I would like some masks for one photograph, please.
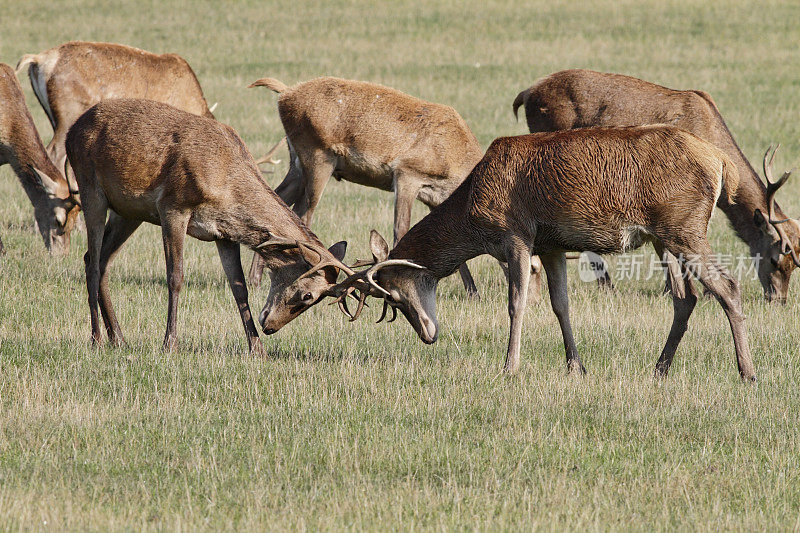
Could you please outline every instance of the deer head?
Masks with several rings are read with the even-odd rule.
[[[382,321],[391,307],[393,317],[389,321],[393,321],[398,310],[406,317],[423,342],[431,344],[438,339],[438,323],[436,317],[436,288],[439,280],[426,267],[404,259],[390,259],[388,246],[384,238],[374,229],[370,234],[370,246],[373,257],[372,261],[358,263],[353,266],[363,266],[370,265],[368,269],[352,274],[342,282],[327,291],[327,295],[335,297],[341,308],[353,321],[358,317],[363,309],[365,297],[370,296],[383,299],[384,303],[383,311],[378,322]],[[358,309],[354,313],[350,313],[345,300],[356,292],[360,293]]]
[[[785,172],[776,182],[773,177],[772,167],[775,154],[780,144],[773,151],[771,145],[765,153],[763,161],[764,174],[767,184],[767,199],[768,213],[766,217],[760,210],[756,210],[754,214],[755,222],[767,236],[772,238],[772,242],[765,251],[758,266],[759,278],[765,291],[766,300],[786,304],[790,278],[794,269],[800,265],[800,259],[797,254],[800,250],[800,223],[796,220],[789,218],[779,218],[776,212],[775,194],[786,183],[792,171]]]
[[[47,249],[54,255],[61,255],[67,253],[70,242],[70,235],[80,211],[80,206],[76,196],[70,193],[64,183],[57,182],[39,169],[33,167],[40,186],[46,193],[46,202],[43,198],[41,205],[34,205],[34,213],[38,228]]]
[[[268,335],[275,333],[285,325],[325,297],[329,289],[335,285],[340,271],[351,274],[355,272],[342,262],[346,252],[347,243],[343,241],[337,243],[326,249],[313,243],[280,238],[273,236],[256,248],[263,255],[269,264],[274,254],[294,250],[298,252],[290,263],[277,268],[270,268],[270,288],[267,299],[259,319],[263,332]]]

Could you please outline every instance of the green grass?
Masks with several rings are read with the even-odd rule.
[[[351,325],[334,308],[320,305],[265,341],[269,360],[249,359],[240,322],[213,246],[193,240],[187,246],[187,279],[179,308],[179,350],[165,354],[159,350],[167,316],[163,256],[158,227],[140,228],[112,266],[111,287],[128,348],[91,349],[82,260],[86,236],[79,232],[66,259],[49,259],[33,229],[31,209],[11,171],[0,168],[0,232],[8,250],[0,265],[0,524],[27,529],[451,529],[800,529],[800,436],[798,430],[800,363],[800,285],[794,281],[786,308],[766,307],[756,281],[743,283],[752,350],[760,381],[755,387],[738,383],[730,331],[718,304],[708,300],[698,305],[667,382],[655,385],[650,375],[671,321],[671,301],[660,295],[661,279],[618,282],[616,294],[604,294],[570,274],[572,324],[589,374],[584,378],[565,377],[561,333],[546,302],[527,311],[521,371],[514,377],[498,376],[507,340],[505,283],[495,263],[484,257],[471,262],[484,300],[467,302],[455,277],[441,282],[439,293],[440,341],[424,346],[405,321],[374,326],[379,309]],[[510,113],[513,97],[540,76],[571,66],[628,73],[676,88],[698,88],[712,93],[745,153],[755,162],[769,143],[783,142],[776,171],[800,161],[799,78],[800,6],[786,2],[593,2],[402,1],[376,5],[370,2],[72,2],[68,5],[34,0],[3,3],[0,60],[14,65],[22,54],[40,51],[69,39],[115,41],[188,58],[219,118],[235,127],[258,156],[282,136],[272,93],[243,87],[266,74],[290,84],[323,74],[376,81],[457,108],[485,147],[496,136],[525,132]],[[390,234],[392,196],[332,180],[318,211],[314,228],[325,242],[350,240],[349,259],[366,257],[369,228]],[[719,213],[712,222],[711,240],[719,253],[745,252]],[[790,182],[781,193],[781,203],[792,215],[800,213],[799,184]],[[26,95],[44,139],[52,132],[25,80]],[[251,305],[260,310],[267,294],[265,288],[251,290]],[[276,186],[286,171],[286,153],[268,182]]]

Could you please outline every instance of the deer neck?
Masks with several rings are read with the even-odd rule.
[[[759,253],[774,241],[772,237],[764,233],[754,219],[755,210],[760,210],[765,216],[768,212],[766,187],[752,166],[742,153],[738,146],[728,136],[730,142],[726,143],[725,150],[736,165],[740,180],[734,200],[721,198],[718,205],[728,218],[737,236],[749,246],[752,255]],[[776,214],[780,219],[787,218],[776,201],[775,208]]]
[[[487,252],[482,244],[485,239],[471,222],[468,215],[469,185],[469,177],[448,199],[433,210],[410,230],[397,244],[390,254],[391,259],[406,259],[426,267],[438,279],[451,275],[466,261]]]
[[[300,218],[281,201],[273,191],[263,184],[263,190],[254,191],[246,196],[248,200],[234,203],[232,216],[228,216],[225,221],[225,227],[220,229],[226,238],[254,249],[276,237],[282,240],[289,240],[301,243],[311,243],[324,248],[319,238],[307,228]],[[270,246],[268,245],[259,249],[258,253],[265,259],[268,268],[274,269],[296,264],[304,258],[297,248],[278,245]]]

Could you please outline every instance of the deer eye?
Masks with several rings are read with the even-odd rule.
[[[302,300],[305,302],[309,301],[313,299],[313,297],[312,293],[308,292],[302,296]]]

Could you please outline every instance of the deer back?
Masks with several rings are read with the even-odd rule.
[[[378,84],[327,77],[322,77],[302,83],[284,92],[278,100],[279,113],[288,138],[297,151],[307,146],[328,149],[346,159],[368,158],[374,165],[387,165],[400,159],[421,172],[439,176],[447,176],[459,172],[462,179],[480,157],[481,152],[478,142],[460,115],[451,107],[426,101]]]

